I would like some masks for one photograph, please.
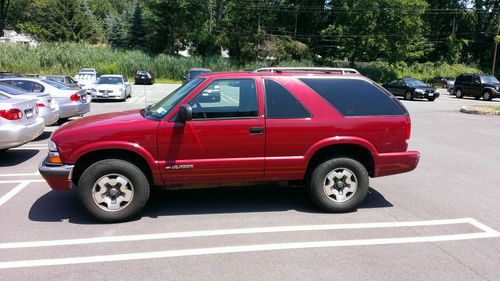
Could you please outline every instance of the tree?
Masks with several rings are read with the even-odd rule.
[[[10,2],[12,1],[8,0],[0,0],[0,37],[3,37],[4,35],[4,30],[6,23],[7,14],[9,10]]]
[[[128,46],[132,49],[145,49],[145,29],[143,21],[143,14],[141,5],[138,2],[135,7],[131,25],[129,33],[129,42]]]
[[[123,48],[127,47],[127,43],[126,41],[127,35],[125,25],[122,18],[119,16],[111,16],[106,19],[106,22],[109,27],[110,25],[109,31],[107,36],[109,45],[114,48]]]

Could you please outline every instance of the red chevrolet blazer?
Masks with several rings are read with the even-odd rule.
[[[126,220],[138,215],[148,200],[151,185],[170,189],[279,182],[302,181],[309,191],[311,197],[318,207],[327,212],[342,212],[354,209],[363,201],[369,189],[369,178],[407,172],[416,168],[420,154],[415,151],[407,151],[411,125],[409,113],[395,97],[375,83],[354,71],[332,68],[268,68],[254,71],[214,73],[203,74],[183,85],[157,103],[140,110],[102,114],[83,118],[63,125],[50,138],[48,155],[38,169],[53,190],[69,190],[76,187],[78,196],[89,213],[97,220],[109,222]]]

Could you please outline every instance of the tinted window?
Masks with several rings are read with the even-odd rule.
[[[71,87],[68,86],[52,80],[46,79],[42,79],[44,80],[40,80],[43,82],[57,88],[57,89],[64,90],[71,90]]]
[[[36,93],[40,93],[44,91],[44,87],[40,84],[36,83],[33,83],[33,92]]]
[[[250,117],[258,117],[258,108],[257,95],[255,81],[250,79],[222,79],[216,80],[211,83],[199,93],[189,102],[193,111],[193,119],[231,118]]]
[[[29,94],[29,92],[28,92],[23,89],[9,85],[5,84],[2,82],[0,82],[0,91],[2,91],[8,94],[13,95],[18,95]]]
[[[27,91],[31,92],[33,88],[33,83],[29,81],[14,81],[13,80],[12,85],[23,89]]]
[[[468,82],[468,83],[472,82],[472,77],[470,76],[464,76],[463,79],[464,82]]]
[[[266,108],[266,112],[267,118],[306,118],[311,117],[310,113],[306,110],[300,102],[286,89],[281,85],[275,81],[271,80],[265,80]]]
[[[395,115],[400,116],[406,113],[402,106],[387,93],[383,91],[373,84],[363,80],[351,79],[321,79],[301,78],[300,80],[307,85],[326,100],[344,116],[374,116],[378,115],[391,116]]]

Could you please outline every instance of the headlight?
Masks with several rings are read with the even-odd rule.
[[[52,141],[49,138],[48,144],[48,148],[50,152],[56,152],[58,151],[57,148],[56,144]]]
[[[92,87],[91,92],[97,92],[97,91],[94,87],[93,89]]]

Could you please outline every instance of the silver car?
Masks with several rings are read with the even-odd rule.
[[[45,126],[51,125],[58,121],[59,117],[59,108],[56,102],[52,98],[49,94],[43,93],[31,93],[20,88],[5,84],[0,83],[0,92],[12,98],[17,97],[17,98],[34,99],[36,100],[36,104],[39,110],[39,116],[44,119]]]
[[[102,75],[97,80],[94,86],[91,90],[92,99],[109,99],[125,101],[129,97],[131,97],[132,91],[131,85],[126,78],[121,75]]]
[[[35,99],[28,99],[12,98],[0,93],[0,151],[22,145],[36,138],[42,134],[44,130],[44,123],[43,119],[39,117]]]
[[[49,93],[59,106],[59,119],[66,119],[71,117],[84,115],[90,111],[90,103],[87,97],[85,90],[76,90],[54,81],[48,79],[30,78],[22,77],[24,78],[14,78],[0,79],[0,82],[7,83],[11,85],[19,87],[34,93]]]

